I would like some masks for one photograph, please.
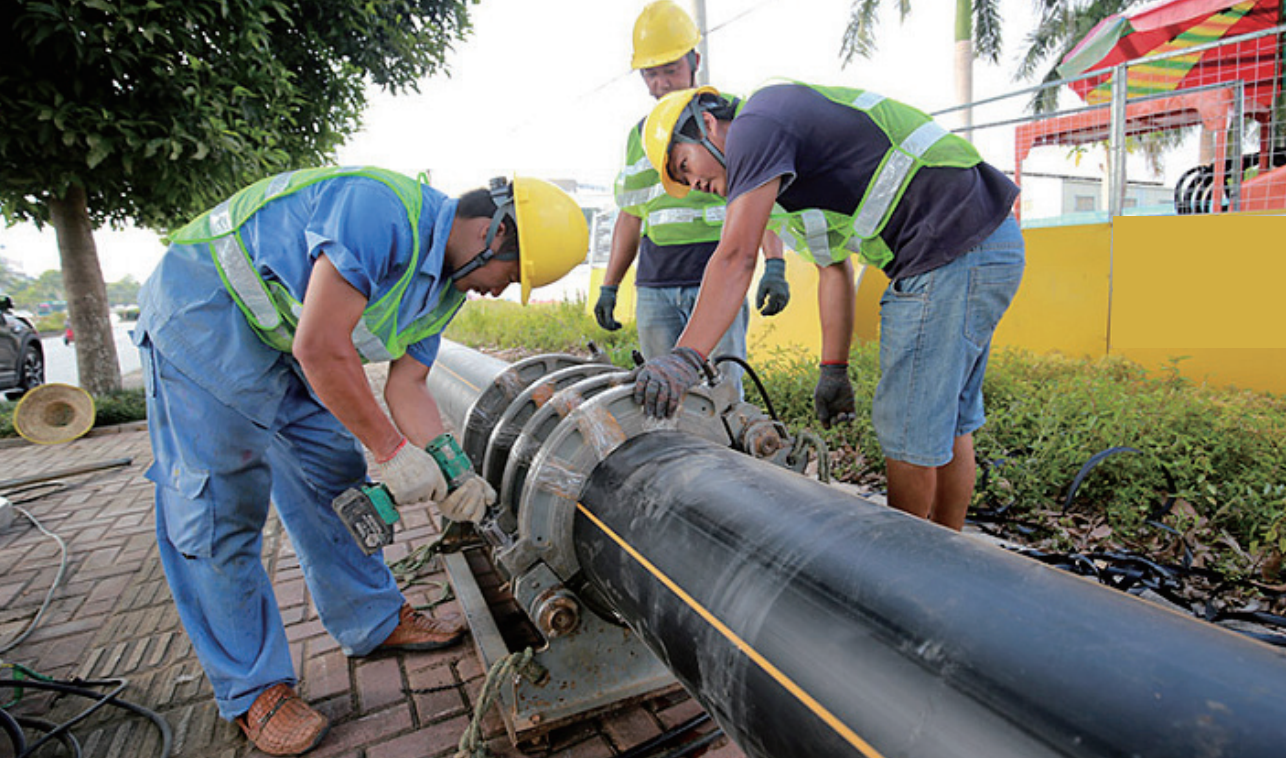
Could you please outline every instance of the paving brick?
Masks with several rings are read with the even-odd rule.
[[[409,731],[413,725],[409,707],[404,704],[358,718],[334,724],[326,740],[313,752],[309,753],[310,758],[333,758],[345,752],[381,739],[385,739]]]
[[[670,729],[702,713],[703,709],[696,700],[687,699],[656,714],[666,730]]]
[[[355,667],[356,687],[361,711],[365,713],[379,709],[404,698],[402,676],[399,663],[396,658],[391,657],[359,662]]]
[[[301,669],[301,687],[307,699],[323,699],[347,692],[350,688],[349,663],[347,658],[337,650],[319,654],[311,652],[306,646],[308,653],[305,657]]]
[[[659,735],[663,731],[654,717],[645,708],[633,707],[613,715],[609,718],[604,718],[603,728],[615,746],[623,751]]]
[[[460,738],[468,725],[468,718],[460,717],[427,726],[416,731],[393,740],[373,746],[367,750],[367,758],[426,758],[431,756],[452,755],[458,746]]]

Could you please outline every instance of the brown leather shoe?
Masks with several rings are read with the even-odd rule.
[[[330,726],[329,719],[306,704],[289,685],[282,683],[270,687],[258,696],[247,713],[236,718],[236,722],[259,751],[272,756],[293,756],[302,754],[316,747],[326,734]]]
[[[384,642],[376,648],[376,652],[399,651],[427,651],[448,647],[459,642],[467,628],[467,624],[455,615],[442,619],[436,619],[417,611],[408,603],[404,603],[399,611],[399,624]]]

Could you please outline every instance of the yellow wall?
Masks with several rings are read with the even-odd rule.
[[[630,266],[618,288],[616,306],[614,314],[617,321],[628,325],[632,330],[635,319],[636,298],[634,284],[634,266]],[[590,277],[590,288],[586,300],[586,311],[592,318],[599,294],[599,289],[604,279],[605,268],[591,268]]]
[[[1182,375],[1196,381],[1286,394],[1286,233],[1286,217],[1255,214],[1226,214],[1213,216],[1118,217],[1112,223],[1024,229],[1028,263],[1020,291],[997,331],[995,345],[1080,356],[1122,355],[1152,369],[1167,368],[1176,358]],[[777,347],[802,347],[814,356],[821,354],[815,267],[789,251],[786,258],[792,300],[782,313],[766,319],[752,309],[749,341],[751,361],[762,361]],[[877,269],[860,273],[854,342],[878,340],[878,301],[888,281]],[[618,319],[633,312],[632,278],[618,298]],[[589,306],[591,311],[602,272],[595,270]],[[751,288],[752,305],[762,264]]]
[[[994,344],[1018,346],[1037,352],[1059,351],[1067,355],[1101,357],[1108,352],[1108,305],[1110,292],[1111,240],[1110,225],[1098,224],[1023,230],[1026,249],[1026,266],[1022,283],[1013,303],[998,328]]]
[[[1180,373],[1194,381],[1286,393],[1286,241],[1286,220],[1280,216],[1238,215],[1117,218],[1113,224],[1114,272],[1111,323],[1111,351],[1152,368],[1167,366],[1178,357]]]

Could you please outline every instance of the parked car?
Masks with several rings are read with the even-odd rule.
[[[0,391],[12,399],[19,397],[29,390],[45,382],[45,367],[43,349],[39,335],[30,316],[15,312],[11,298],[7,295],[0,295]]]

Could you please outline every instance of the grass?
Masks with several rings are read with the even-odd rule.
[[[1286,399],[1269,394],[1193,385],[1173,369],[1151,373],[1128,361],[1111,358],[1095,360],[1012,351],[994,352],[984,389],[989,422],[975,436],[981,474],[972,513],[1004,515],[1000,526],[1024,526],[1025,540],[1042,548],[1062,550],[1130,549],[1161,559],[1217,569],[1232,580],[1253,580],[1266,586],[1286,583],[1279,567],[1286,548]],[[794,430],[811,429],[830,446],[833,475],[839,480],[881,488],[885,463],[870,423],[870,406],[879,374],[877,345],[855,346],[849,365],[859,412],[855,423],[822,431],[813,419],[812,391],[816,378],[815,362],[800,352],[778,351],[752,365],[764,384],[780,419]],[[614,333],[599,328],[581,300],[524,307],[510,301],[472,301],[449,326],[447,338],[513,360],[537,353],[605,351],[616,365],[629,367],[638,344],[632,324]],[[144,418],[141,390],[97,398],[97,427]],[[13,403],[0,403],[0,437],[14,436],[11,419]],[[1086,467],[1098,455],[1117,448],[1132,448],[1103,457],[1097,465]],[[748,399],[763,404],[747,381]]]
[[[1281,555],[1286,552],[1286,398],[1263,393],[1194,385],[1180,376],[1175,367],[1154,373],[1121,358],[1085,359],[1002,350],[994,352],[984,388],[989,422],[974,436],[981,473],[972,512],[1005,515],[1003,521],[1025,527],[1026,539],[1042,548],[1065,550],[1126,549],[1222,571],[1231,579],[1281,584]],[[813,418],[812,393],[817,374],[814,360],[800,352],[778,350],[754,365],[780,418],[792,429],[816,431],[831,447],[832,473],[838,480],[881,488],[885,465],[869,416],[878,375],[878,345],[855,346],[849,362],[859,414],[854,424],[823,431]],[[600,330],[581,302],[527,306],[489,301],[470,304],[446,333],[453,340],[486,350],[519,351],[519,355],[584,349],[591,338],[623,367],[633,346],[632,324],[615,334]],[[1104,455],[1096,465],[1087,466],[1096,456],[1117,448],[1132,448]],[[747,382],[748,399],[757,402],[752,383]]]

